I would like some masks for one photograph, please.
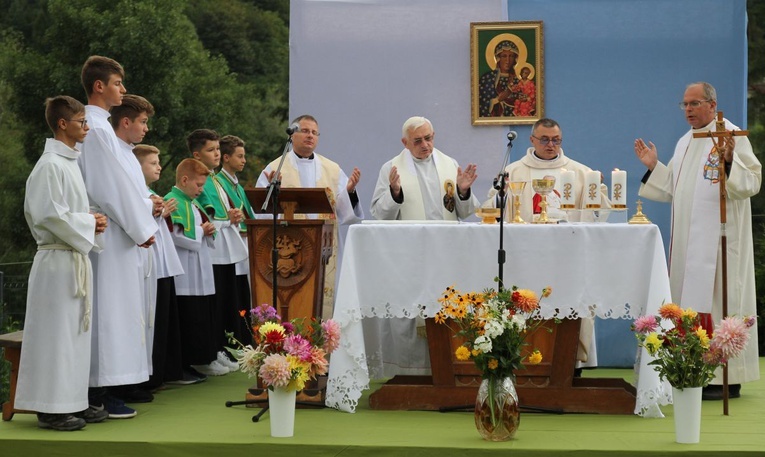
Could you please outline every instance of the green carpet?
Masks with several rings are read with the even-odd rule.
[[[546,456],[558,455],[585,456],[710,455],[765,455],[765,381],[744,385],[741,398],[730,400],[730,416],[722,416],[722,402],[704,402],[700,445],[675,444],[672,405],[662,408],[667,418],[647,419],[635,416],[590,415],[577,414],[563,415],[523,413],[520,428],[514,440],[502,443],[484,442],[475,431],[472,412],[468,412],[372,411],[367,405],[367,395],[362,397],[357,413],[350,414],[328,409],[300,409],[296,411],[295,436],[291,438],[270,438],[268,414],[257,424],[250,419],[259,410],[242,406],[225,408],[225,400],[241,400],[252,381],[242,374],[235,373],[192,386],[174,386],[158,392],[154,403],[135,405],[140,415],[130,420],[110,420],[76,432],[57,432],[38,429],[34,415],[16,414],[12,421],[0,423],[0,457],[23,456],[195,456],[222,455],[231,456],[276,455],[325,456],[378,455],[415,456],[483,455]],[[587,377],[632,377],[632,370],[598,369],[585,372]],[[765,359],[760,359],[761,371],[765,372]]]

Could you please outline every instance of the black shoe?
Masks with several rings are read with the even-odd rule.
[[[102,422],[109,417],[109,413],[102,404],[101,406],[90,406],[85,410],[74,414],[74,416],[83,419],[87,423],[98,423]]]
[[[574,372],[574,376],[575,378],[579,378],[582,377],[583,369],[581,368],[575,368]]]
[[[136,388],[130,389],[122,389],[114,393],[114,395],[122,400],[126,403],[145,403],[152,402],[154,398],[153,394],[149,391],[144,389]]]
[[[723,385],[709,385],[702,388],[702,400],[723,400]],[[730,384],[728,387],[728,393],[729,398],[739,398],[740,396],[741,384]]]
[[[79,430],[85,427],[86,423],[84,419],[76,417],[71,414],[59,414],[37,413],[38,427],[44,429],[51,429],[61,431],[72,431]]]

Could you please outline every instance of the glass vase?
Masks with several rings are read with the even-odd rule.
[[[513,377],[495,378],[490,377],[483,379],[479,388],[474,411],[476,428],[483,439],[490,441],[506,441],[513,438],[519,426],[520,418],[520,407]]]

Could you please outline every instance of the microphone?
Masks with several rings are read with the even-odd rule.
[[[300,129],[300,127],[298,123],[293,123],[286,129],[286,133],[291,136],[293,134]]]
[[[508,140],[511,141],[515,140],[517,137],[517,132],[515,131],[509,131],[507,135]]]

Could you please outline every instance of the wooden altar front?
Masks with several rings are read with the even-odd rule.
[[[528,338],[529,350],[538,349],[543,355],[543,361],[537,365],[528,365],[524,368],[516,371],[516,386],[521,406],[551,412],[572,413],[633,414],[636,400],[636,389],[622,379],[574,377],[580,325],[580,319],[567,319],[557,322],[547,321]],[[427,318],[426,324],[432,376],[396,376],[370,396],[370,406],[374,409],[391,410],[438,410],[473,407],[481,379],[480,373],[472,361],[458,361],[453,352],[462,342],[454,336],[454,330],[446,325],[436,324],[433,318]]]

